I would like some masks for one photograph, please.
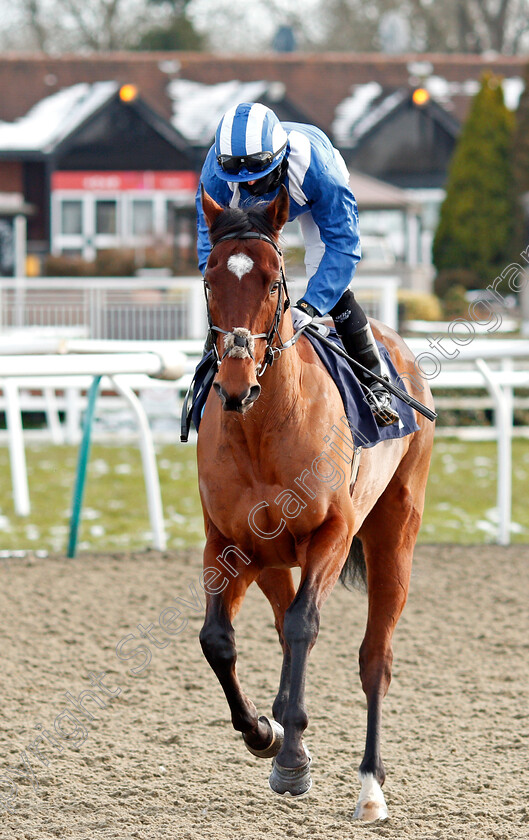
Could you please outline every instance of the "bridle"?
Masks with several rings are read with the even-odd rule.
[[[266,345],[264,359],[256,368],[257,376],[262,376],[268,366],[272,366],[273,362],[278,359],[282,352],[292,346],[297,340],[301,334],[302,330],[296,332],[290,340],[284,343],[278,330],[282,315],[290,307],[290,299],[288,293],[284,268],[282,251],[271,237],[255,231],[228,234],[219,238],[212,247],[211,251],[222,242],[230,240],[244,240],[255,239],[263,241],[271,245],[279,256],[280,281],[276,309],[272,322],[267,332],[256,334],[250,334],[247,330],[235,327],[230,331],[225,330],[213,324],[209,307],[208,290],[204,281],[204,287],[208,325],[208,333],[210,337],[216,362],[218,368],[225,357],[231,353],[233,347],[240,348],[254,361],[253,344],[256,339],[266,339]],[[230,338],[229,345],[222,356],[219,356],[214,335],[214,331]],[[274,344],[275,338],[279,341],[279,345]]]

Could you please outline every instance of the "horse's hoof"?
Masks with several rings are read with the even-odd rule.
[[[277,755],[282,746],[284,737],[284,730],[281,724],[274,720],[270,720],[266,716],[262,716],[258,719],[268,724],[272,730],[272,741],[265,749],[259,750],[252,748],[246,741],[243,734],[244,743],[248,750],[255,756],[262,758],[272,758]]]
[[[372,774],[359,774],[360,781],[362,782],[362,786],[359,798],[354,814],[354,818],[364,822],[369,822],[382,821],[388,818],[388,812],[383,793],[380,785]]]
[[[298,768],[286,768],[281,766],[274,760],[271,774],[269,778],[269,785],[272,791],[280,795],[288,797],[301,798],[309,793],[312,786],[312,781],[310,775],[311,756],[304,744],[303,746],[308,759],[306,764]]]

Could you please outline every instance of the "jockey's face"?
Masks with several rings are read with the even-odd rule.
[[[269,174],[261,178],[254,178],[240,185],[254,196],[261,196],[266,194],[275,192],[284,181],[288,166],[288,162],[285,157],[279,165],[272,170]]]

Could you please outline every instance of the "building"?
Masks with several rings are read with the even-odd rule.
[[[249,57],[190,53],[116,53],[94,56],[9,56],[0,58],[0,145],[0,192],[18,179],[18,193],[38,210],[28,223],[31,250],[90,255],[103,248],[140,244],[169,234],[175,206],[182,236],[188,238],[192,227],[191,190],[221,114],[236,101],[259,101],[272,107],[282,119],[311,122],[323,129],[340,149],[351,170],[401,190],[399,201],[409,209],[372,208],[368,226],[377,228],[386,220],[385,238],[391,243],[409,236],[408,245],[395,247],[397,261],[415,260],[431,272],[431,246],[449,163],[461,125],[485,70],[502,77],[507,106],[515,110],[523,86],[524,60],[523,56],[328,54],[284,53]],[[75,113],[56,121],[54,137],[29,149],[6,147],[6,139],[29,127],[44,107],[53,110],[79,92],[79,101]],[[425,271],[403,272],[404,282],[424,286]],[[139,172],[180,172],[179,180],[168,181]],[[121,100],[119,92],[131,87],[138,92],[128,101]],[[376,193],[375,180],[368,182]]]
[[[0,124],[0,188],[20,197],[35,208],[28,221],[28,254],[43,256],[50,252],[90,260],[102,249],[145,248],[154,242],[171,246],[174,240],[175,222],[182,213],[190,215],[197,184],[197,175],[193,150],[177,130],[142,100],[134,86],[109,81],[91,83],[81,82],[46,97],[31,108],[26,115],[13,122]]]
[[[14,191],[0,193],[0,277],[10,277],[17,276],[24,272],[26,255],[26,232],[27,218],[33,214],[34,210],[32,206],[25,203],[20,193]]]

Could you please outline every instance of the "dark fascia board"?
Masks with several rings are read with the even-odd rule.
[[[168,122],[138,97],[130,102],[122,102],[123,107],[132,109],[155,131],[180,152],[186,155],[189,159],[190,168],[193,168],[192,150],[181,134]],[[74,144],[78,133],[87,125],[94,120],[112,103],[120,100],[119,89],[109,99],[93,112],[66,137],[54,146],[49,154],[56,158],[61,158]]]
[[[443,108],[439,103],[431,99],[425,107],[436,121],[455,139],[458,137],[461,131],[461,124],[459,120]]]
[[[67,136],[55,143],[52,143],[43,149],[35,150],[0,150],[0,159],[13,159],[21,161],[42,161],[52,159],[56,156],[58,150],[62,151],[67,148],[71,138],[75,138],[77,132],[105,109],[117,94],[113,94],[95,110],[79,125]]]
[[[41,162],[47,159],[48,155],[40,150],[24,150],[17,149],[15,150],[0,150],[0,160],[4,161],[23,162]]]

